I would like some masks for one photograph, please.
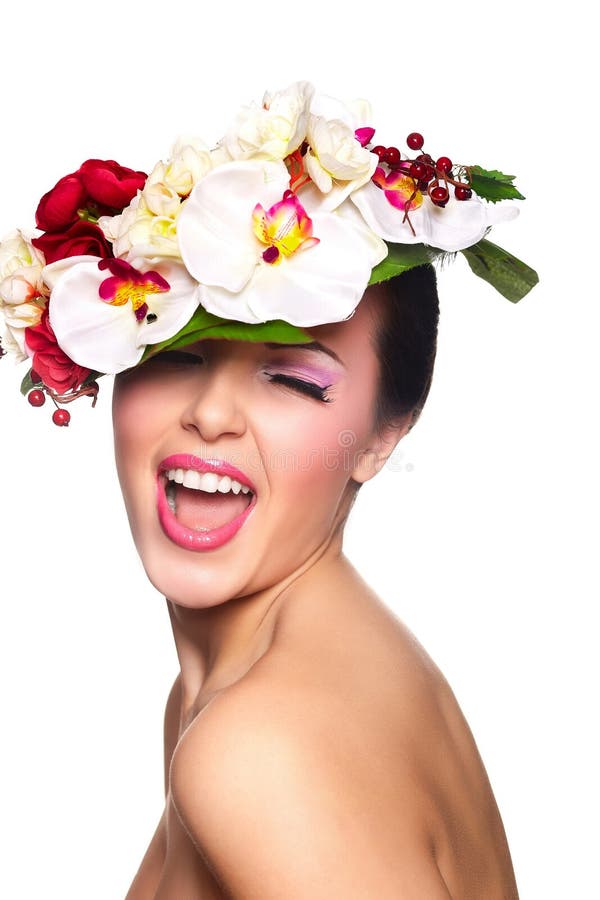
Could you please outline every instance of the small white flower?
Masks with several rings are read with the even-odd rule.
[[[177,193],[163,185],[157,183],[149,185],[137,194],[129,206],[119,216],[99,218],[98,224],[113,247],[113,253],[118,257],[126,257],[133,249],[140,256],[150,257],[154,256],[179,257],[176,229],[180,208],[180,199]]]
[[[366,183],[374,173],[378,163],[378,156],[363,148],[355,136],[355,130],[340,120],[330,120],[310,114],[307,137],[309,146],[305,158],[306,169],[319,191],[324,194],[332,194],[323,203],[323,208],[334,209],[351,193]]]
[[[146,183],[145,192],[147,186],[157,183],[161,183],[174,191],[181,197],[187,197],[196,183],[209,171],[214,167],[215,160],[208,148],[197,137],[180,136],[172,148],[170,157],[167,162],[158,162]]]
[[[24,342],[25,328],[39,324],[49,293],[42,276],[42,271],[45,264],[44,255],[32,245],[29,239],[20,230],[15,230],[5,237],[0,244],[0,312],[5,322],[4,343],[5,349],[10,349],[21,360],[25,358],[25,347]]]
[[[283,160],[300,146],[306,134],[309,109],[314,90],[313,85],[305,81],[299,81],[289,86],[286,90],[278,92],[273,95],[265,94],[262,106],[252,105],[241,109],[233,125],[227,133],[222,143],[233,160],[261,159],[266,160]]]

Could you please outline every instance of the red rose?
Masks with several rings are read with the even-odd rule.
[[[148,175],[121,166],[113,160],[87,160],[77,171],[61,178],[53,188],[42,197],[36,211],[36,223],[38,228],[44,231],[56,231],[64,229],[79,220],[78,210],[85,209],[93,216],[110,215],[121,212],[130,202],[138,190],[144,187]]]
[[[90,369],[79,366],[70,359],[59,346],[49,321],[48,307],[45,308],[39,325],[25,328],[25,341],[28,348],[33,353],[32,366],[46,386],[60,394],[65,393],[80,386],[90,373]]]
[[[124,207],[128,206],[138,190],[143,188],[148,176],[144,173],[121,166],[113,160],[87,160],[80,168],[79,173],[89,198],[97,204],[109,207],[120,212]]]
[[[44,253],[46,261],[48,264],[60,259],[80,255],[91,255],[103,258],[112,257],[112,248],[110,243],[105,237],[102,231],[97,225],[80,219],[63,232],[48,232],[41,236],[32,239],[33,245]]]
[[[53,189],[43,196],[36,211],[36,225],[42,230],[56,230],[65,227],[78,220],[77,210],[83,207],[86,198],[84,186],[77,173],[73,173],[59,180]]]

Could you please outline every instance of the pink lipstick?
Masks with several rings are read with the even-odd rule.
[[[232,539],[247,520],[256,505],[256,489],[246,475],[230,463],[217,459],[202,459],[190,454],[175,454],[166,458],[159,464],[156,481],[157,485],[157,509],[159,522],[163,531],[169,539],[182,548],[194,551],[212,550],[222,546]],[[172,469],[192,470],[202,474],[209,472],[215,473],[221,477],[226,476],[248,487],[252,493],[251,501],[244,511],[233,519],[215,528],[204,531],[195,530],[179,522],[167,499],[166,490],[167,480],[166,473]]]

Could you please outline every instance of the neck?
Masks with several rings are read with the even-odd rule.
[[[182,711],[188,711],[194,706],[202,706],[213,695],[241,678],[268,649],[271,643],[278,618],[284,604],[301,595],[317,577],[332,566],[339,564],[342,553],[342,533],[340,529],[284,579],[254,593],[231,599],[216,606],[205,608],[182,607],[166,599],[181,671]]]

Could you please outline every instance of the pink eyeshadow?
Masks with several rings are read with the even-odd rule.
[[[289,376],[307,379],[324,388],[337,382],[338,376],[326,369],[303,365],[290,365],[271,363],[269,369],[278,371]]]

